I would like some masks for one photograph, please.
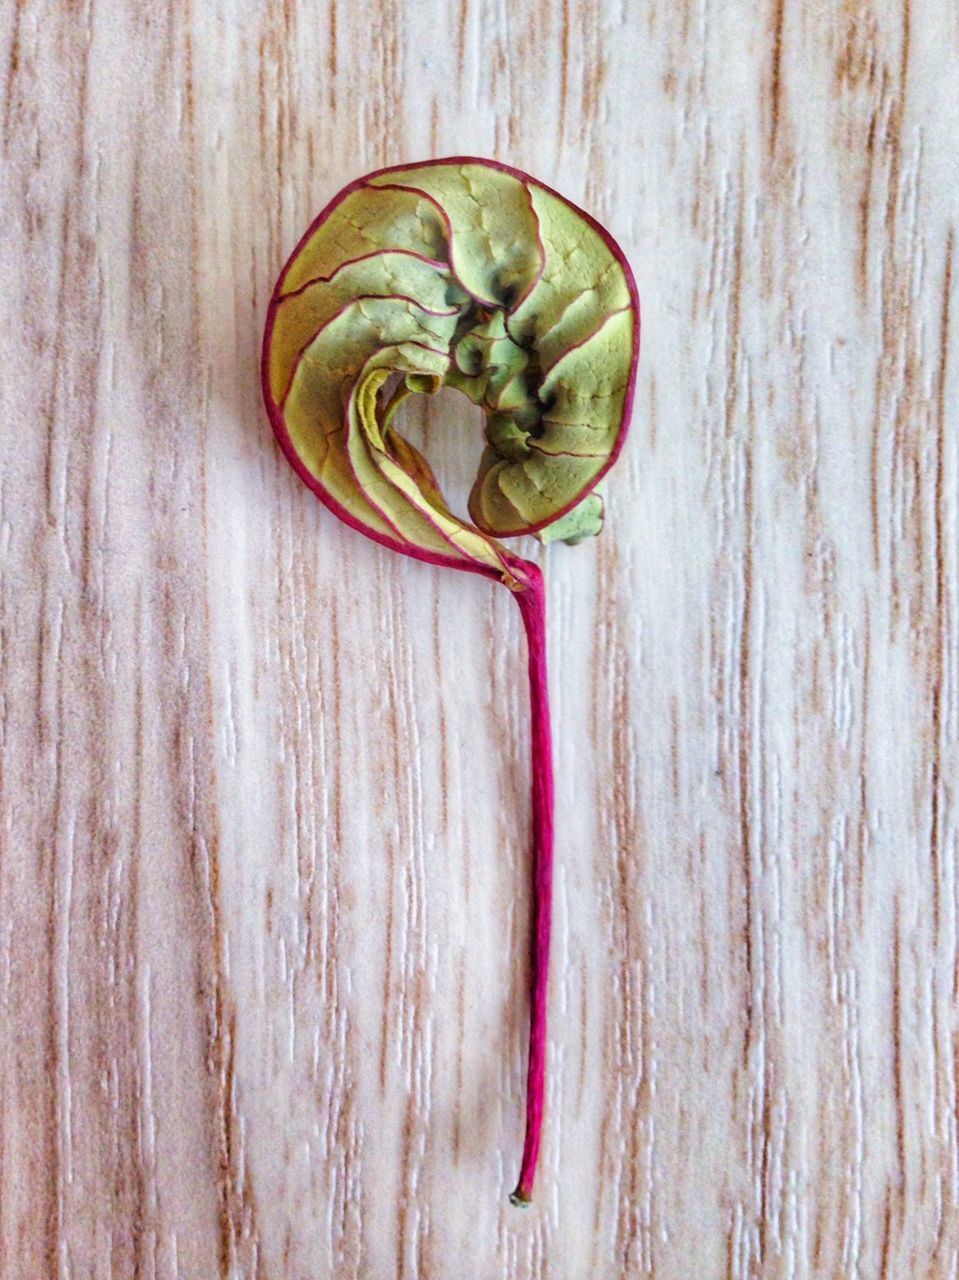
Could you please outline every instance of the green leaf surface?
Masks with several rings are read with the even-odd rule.
[[[268,391],[298,460],[317,485],[363,529],[414,553],[461,562],[510,577],[509,557],[497,539],[542,529],[542,540],[576,541],[599,530],[602,501],[584,498],[608,465],[625,427],[626,397],[634,365],[638,316],[623,260],[600,231],[566,201],[533,181],[489,163],[448,161],[382,172],[354,187],[311,229],[289,265],[273,302],[265,369]],[[486,427],[466,520],[449,511],[426,459],[399,435],[397,412],[410,395],[433,393],[442,385],[455,387],[484,411]]]

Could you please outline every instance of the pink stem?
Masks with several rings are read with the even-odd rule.
[[[532,753],[532,904],[531,999],[527,1092],[526,1132],[519,1181],[510,1198],[514,1205],[527,1205],[531,1199],[543,1122],[547,1021],[547,998],[551,917],[554,816],[554,793],[547,667],[545,592],[543,577],[537,565],[524,564],[523,580],[528,584],[516,594],[528,642]]]

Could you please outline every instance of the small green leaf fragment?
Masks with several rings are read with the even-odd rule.
[[[600,494],[592,492],[564,516],[544,528],[535,535],[543,545],[558,541],[573,546],[599,534],[602,530],[604,519],[604,500]]]

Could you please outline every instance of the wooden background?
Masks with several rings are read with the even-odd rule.
[[[307,4],[7,0],[2,28],[0,619],[0,1277],[30,1280],[377,1280],[841,1277],[896,1280],[959,1276],[959,796],[959,519],[958,10],[940,0],[540,0],[338,0]],[[467,151],[518,163],[598,214],[627,249],[644,299],[644,344],[632,438],[608,485],[609,525],[596,543],[546,553],[558,776],[558,860],[547,1130],[536,1204],[524,1214],[507,1205],[521,1146],[526,1028],[528,742],[520,620],[504,589],[397,557],[339,525],[300,484],[274,445],[260,402],[257,361],[265,304],[277,271],[311,216],[349,179],[375,166]],[[460,495],[476,456],[477,412],[450,391],[409,427]]]

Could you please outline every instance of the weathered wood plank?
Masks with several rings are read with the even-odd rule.
[[[959,737],[959,463],[956,265],[959,17],[931,0],[844,3],[436,3],[160,5],[15,3],[6,5],[0,68],[3,113],[0,550],[0,1277],[244,1277],[582,1277],[954,1277],[959,1275],[957,744]],[[380,164],[462,152],[492,155],[526,168],[596,212],[628,249],[644,300],[644,349],[632,440],[608,484],[609,526],[596,545],[546,552],[557,742],[557,891],[547,1132],[537,1204],[521,1215],[506,1204],[520,1151],[525,1047],[527,736],[520,626],[505,591],[394,557],[335,523],[277,455],[259,402],[257,350],[271,282],[309,217],[352,176]],[[450,394],[406,420],[459,489],[472,461],[477,419]]]

